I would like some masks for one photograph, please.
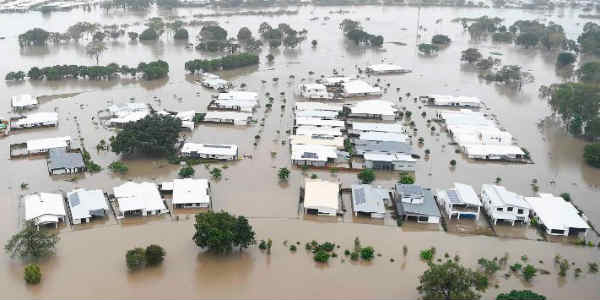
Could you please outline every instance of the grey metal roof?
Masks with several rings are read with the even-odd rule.
[[[62,148],[49,149],[48,168],[49,170],[56,169],[60,169],[64,168],[69,169],[80,168],[84,168],[85,166],[81,153],[76,153],[68,152]]]
[[[448,197],[449,202],[452,204],[462,204],[464,203],[460,198],[455,190],[450,189],[445,191]]]
[[[407,214],[429,216],[433,216],[440,217],[440,213],[437,205],[433,197],[432,191],[428,189],[424,189],[424,200],[422,204],[418,204],[404,203],[400,199],[396,199],[396,209],[398,214],[401,215]]]
[[[415,195],[422,196],[424,195],[424,190],[420,185],[412,184],[396,184],[396,190],[398,194],[403,195],[411,196]]]
[[[407,143],[398,142],[390,141],[370,141],[358,140],[355,147],[357,154],[362,155],[366,152],[392,153],[398,153],[413,154],[412,147]]]
[[[389,193],[387,190],[363,184],[364,185],[352,185],[352,191],[353,211],[358,212],[372,212],[381,214],[385,213],[384,199],[389,199]]]

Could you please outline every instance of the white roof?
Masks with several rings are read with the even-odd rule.
[[[210,198],[208,188],[208,181],[205,179],[195,179],[188,178],[184,179],[175,179],[173,182],[173,193],[172,204],[177,204],[205,203],[208,204],[210,203]]]
[[[91,216],[90,211],[93,211],[102,209],[107,210],[108,206],[104,195],[102,190],[91,190],[79,189],[71,192],[67,193],[68,202],[72,217],[74,219],[90,218]]]
[[[210,111],[205,114],[205,119],[213,119],[230,120],[228,119],[235,120],[242,120],[246,121],[252,117],[251,113],[240,112],[226,111]]]
[[[483,184],[481,189],[483,194],[484,190],[488,196],[489,195],[490,200],[493,206],[509,206],[525,208],[529,209],[529,204],[525,201],[524,197],[513,192],[507,190],[505,187],[496,185],[488,184]]]
[[[367,82],[360,80],[352,80],[343,83],[344,92],[347,94],[376,94],[381,93],[381,91],[378,87],[374,87],[367,83]]]
[[[230,83],[226,80],[219,78],[208,78],[203,80],[203,83],[211,87],[216,87],[225,86],[229,84]]]
[[[18,119],[10,122],[16,126],[23,126],[31,124],[46,123],[52,123],[56,124],[58,121],[58,113],[54,112],[38,112],[27,115],[23,118]]]
[[[204,154],[215,155],[229,155],[233,156],[237,155],[238,151],[238,146],[230,144],[207,144],[189,143],[189,142],[184,144],[181,150],[182,153],[186,153],[195,152]]]
[[[24,196],[25,208],[25,220],[31,220],[36,219],[36,224],[54,223],[58,221],[58,216],[66,216],[62,194],[46,193],[37,193]],[[45,216],[49,216],[49,218],[42,218]]]
[[[27,141],[27,152],[38,152],[42,150],[57,148],[67,148],[71,140],[70,136],[66,136],[62,137],[51,138],[31,140]]]
[[[390,199],[389,191],[381,188],[377,188],[370,185],[364,184],[358,185],[352,185],[352,190],[353,212],[365,212],[372,213],[385,214],[385,210],[384,199]]]
[[[297,119],[299,117],[308,118],[306,117],[313,118],[330,119],[334,119],[338,117],[338,112],[333,111],[313,110],[303,110],[301,111],[296,111],[295,115],[296,115]]]
[[[352,105],[350,109],[352,114],[363,114],[384,115],[389,115],[393,116],[397,110],[394,106],[396,106],[392,102],[388,101],[380,100],[367,100],[363,101],[355,103],[357,104]]]
[[[326,86],[322,84],[314,83],[304,83],[306,84],[301,84],[299,85],[299,89],[303,91],[322,91],[326,92],[327,90]]]
[[[322,84],[331,85],[338,83],[341,83],[351,81],[352,79],[351,77],[335,76],[331,77],[328,77],[321,79]]]
[[[352,122],[352,129],[362,131],[385,132],[398,133],[402,133],[406,132],[406,128],[400,124],[380,123],[358,122]]]
[[[11,99],[12,107],[25,107],[39,104],[37,98],[27,94],[23,94],[21,95],[12,96]]]
[[[517,146],[513,145],[465,145],[465,152],[469,155],[483,156],[490,155],[523,155],[525,154],[521,148]]]
[[[435,105],[456,105],[454,104],[462,105],[481,106],[482,100],[478,98],[474,97],[461,96],[443,95],[432,94],[427,97],[433,99]]]
[[[305,182],[304,205],[305,208],[328,210],[339,210],[339,199],[340,185],[336,182],[332,182],[320,180],[311,180],[307,179]]]
[[[402,67],[397,65],[389,64],[376,64],[374,65],[368,66],[367,68],[375,72],[383,72],[396,71],[400,71],[407,70]]]
[[[322,127],[310,126],[299,126],[296,130],[296,135],[320,136],[342,136],[341,128]]]
[[[243,110],[251,110],[258,105],[257,100],[251,101],[253,100],[215,100],[215,103],[220,106],[225,107],[239,107]]]
[[[148,105],[144,103],[136,102],[127,102],[129,103],[121,104],[114,104],[108,107],[108,111],[113,115],[118,117],[126,115],[132,112],[141,111],[147,111],[148,109]]]
[[[343,106],[339,104],[322,103],[318,102],[296,102],[295,106],[297,111],[328,111],[339,112],[343,110]]]
[[[218,97],[219,100],[229,100],[248,101],[257,101],[258,93],[254,92],[240,91],[230,91],[228,92],[219,94]]]
[[[478,196],[472,187],[472,186],[460,183],[454,183],[454,188],[457,194],[464,203],[471,205],[480,206],[482,205],[480,200]]]
[[[374,161],[386,161],[390,162],[397,161],[411,162],[415,162],[416,160],[409,155],[408,154],[400,153],[393,153],[373,152],[364,152],[363,156],[365,160]]]
[[[290,145],[316,145],[331,146],[335,147],[339,149],[344,149],[344,138],[340,136],[334,137],[319,136],[299,135],[291,135],[290,138]]]
[[[326,161],[330,158],[337,158],[337,152],[336,148],[331,146],[313,145],[292,145],[292,152],[291,159],[294,160],[320,161]]]
[[[296,126],[308,125],[311,126],[318,126],[337,127],[343,127],[345,126],[344,121],[336,120],[324,120],[316,118],[312,118],[300,117],[296,119]]]
[[[407,143],[409,139],[407,135],[399,133],[391,132],[374,132],[368,131],[366,132],[362,132],[359,136],[359,140],[372,141],[387,141],[400,142]]]
[[[191,111],[186,111],[178,112],[175,117],[183,121],[192,121],[194,118],[196,114],[197,113],[193,110],[189,110]]]
[[[537,215],[545,226],[550,229],[568,230],[570,228],[583,228],[587,229],[591,227],[587,224],[579,214],[576,208],[570,203],[566,201],[561,197],[557,197],[549,193],[539,193],[537,197],[525,197],[525,199],[529,204],[531,208]]]
[[[127,211],[141,210],[144,209],[147,211],[166,210],[166,208],[161,197],[156,184],[148,182],[137,183],[133,182],[127,182],[119,186],[113,188],[114,194],[117,199],[119,206],[119,210],[123,213]]]
[[[441,112],[440,114],[449,128],[452,127],[466,126],[475,127],[490,127],[495,128],[496,124],[491,120],[485,117],[483,113],[463,109],[459,111],[449,111]]]
[[[133,111],[135,112],[131,112],[120,114],[120,116],[115,118],[112,118],[108,121],[112,124],[123,124],[131,122],[135,122],[144,118],[148,115],[149,115],[149,111]]]

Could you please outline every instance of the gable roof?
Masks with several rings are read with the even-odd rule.
[[[483,194],[484,190],[489,197],[494,206],[509,206],[525,208],[529,209],[529,204],[525,201],[524,197],[513,192],[507,190],[505,187],[496,185],[488,184],[483,184],[481,189]]]
[[[558,229],[567,230],[570,228],[580,228],[589,229],[590,227],[579,214],[578,210],[570,203],[566,201],[561,197],[557,197],[549,193],[539,193],[537,197],[526,197],[525,200],[526,200],[545,226],[550,229]]]
[[[91,218],[91,212],[102,209],[107,211],[108,207],[105,197],[102,190],[91,190],[80,189],[67,193],[68,203],[71,213],[73,219]]]
[[[25,208],[25,220],[36,220],[36,224],[52,223],[58,222],[58,216],[66,216],[62,194],[48,193],[37,193],[24,196]],[[46,216],[50,217],[44,219],[42,219]]]
[[[148,211],[161,210],[167,210],[160,195],[156,184],[148,182],[137,183],[135,182],[127,182],[119,186],[113,187],[114,194],[117,199],[119,206],[119,210],[123,213],[127,211],[141,210],[144,209]]]

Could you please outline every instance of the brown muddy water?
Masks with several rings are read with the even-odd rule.
[[[440,253],[459,254],[466,265],[474,266],[478,257],[495,257],[510,252],[510,264],[526,253],[531,263],[552,273],[535,277],[532,286],[512,275],[508,280],[498,275],[499,290],[492,287],[484,296],[492,299],[497,293],[514,289],[530,288],[553,298],[598,299],[600,275],[585,274],[575,279],[571,270],[567,278],[559,279],[552,258],[559,253],[586,271],[588,261],[600,261],[600,250],[555,242],[540,242],[534,230],[525,227],[497,228],[496,235],[483,224],[451,224],[449,234],[435,226],[426,228],[409,223],[399,229],[390,218],[373,222],[346,216],[335,219],[305,218],[298,215],[299,188],[305,177],[314,173],[321,178],[341,181],[345,187],[357,182],[355,173],[294,169],[287,184],[278,184],[277,168],[290,167],[289,146],[281,144],[293,122],[294,87],[303,80],[310,81],[335,69],[347,75],[356,75],[356,68],[384,60],[413,69],[411,74],[380,77],[382,87],[391,84],[382,98],[395,101],[409,91],[413,96],[435,93],[474,96],[484,99],[490,112],[531,153],[535,165],[472,162],[455,153],[446,135],[428,131],[421,110],[431,116],[436,111],[405,99],[398,105],[410,109],[425,146],[414,146],[421,153],[430,148],[431,158],[417,163],[416,182],[432,188],[447,188],[456,180],[479,187],[500,177],[507,189],[526,195],[533,195],[532,180],[537,179],[541,191],[557,194],[568,191],[594,224],[600,224],[600,170],[587,167],[580,156],[585,142],[570,137],[558,128],[537,125],[551,114],[548,104],[537,97],[538,86],[561,81],[554,69],[555,55],[486,43],[473,44],[459,24],[449,22],[455,17],[497,15],[511,24],[518,19],[541,19],[562,24],[571,39],[580,34],[584,21],[578,19],[576,10],[536,11],[433,8],[421,9],[424,41],[437,33],[449,35],[454,43],[435,57],[421,57],[416,50],[417,9],[404,7],[350,7],[347,15],[329,14],[331,7],[302,7],[298,15],[279,17],[238,16],[215,19],[233,35],[244,25],[256,34],[260,22],[288,23],[295,29],[308,29],[308,39],[299,49],[275,51],[275,62],[220,74],[238,85],[245,82],[248,90],[276,96],[272,111],[264,111],[265,100],[254,116],[265,124],[239,128],[201,125],[186,137],[195,142],[238,143],[241,153],[254,157],[231,163],[213,163],[210,167],[226,167],[221,180],[212,183],[214,209],[249,216],[259,238],[273,238],[274,250],[270,257],[255,249],[224,258],[211,256],[195,248],[192,239],[192,214],[178,209],[175,217],[143,218],[118,222],[113,218],[83,226],[61,228],[57,255],[42,264],[44,279],[38,287],[28,287],[22,280],[23,263],[0,254],[0,298],[70,298],[93,297],[181,298],[416,298],[417,276],[427,267],[418,258],[419,249],[435,245]],[[101,56],[100,63],[135,64],[160,58],[170,63],[169,79],[149,82],[131,81],[0,82],[2,117],[10,116],[9,96],[24,93],[36,95],[65,95],[46,97],[38,111],[58,111],[60,120],[59,127],[21,131],[0,141],[3,174],[0,186],[5,192],[0,203],[0,242],[4,243],[20,226],[23,214],[20,196],[32,192],[69,191],[78,187],[101,188],[107,191],[127,180],[165,181],[176,177],[179,167],[160,160],[141,158],[128,160],[129,174],[116,176],[105,170],[97,174],[87,174],[72,181],[68,178],[47,176],[45,159],[9,160],[9,144],[36,138],[69,135],[83,138],[86,149],[93,150],[100,139],[107,140],[115,132],[96,123],[97,112],[114,103],[125,103],[131,98],[163,109],[205,111],[212,92],[193,83],[193,78],[183,72],[184,61],[205,56],[174,41],[167,33],[160,41],[149,43],[131,42],[125,37],[108,43],[109,49]],[[18,48],[17,35],[35,26],[61,32],[80,20],[105,24],[142,22],[152,16],[191,16],[205,9],[181,9],[143,14],[96,10],[85,12],[78,10],[42,15],[38,13],[0,15],[0,54],[0,73],[56,64],[94,64],[93,59],[85,55],[84,43],[26,49]],[[459,65],[460,51],[475,45],[486,55],[500,51],[503,64],[519,64],[534,75],[535,81],[517,93],[479,80],[476,73]],[[356,235],[383,255],[370,264],[355,264],[336,258],[326,266],[315,265],[304,249],[292,254],[281,244],[285,241],[331,240],[350,248]],[[384,50],[360,49],[345,42],[337,26],[344,17],[360,20],[367,31],[384,35],[386,41],[402,41],[408,46],[387,43]],[[129,274],[122,259],[127,249],[152,243],[164,245],[168,254],[162,267]],[[104,167],[118,158],[113,153],[91,151],[92,159]],[[399,175],[379,172],[375,184],[391,187]],[[208,168],[198,164],[195,177],[208,177]],[[408,245],[409,255],[402,257],[402,245]],[[457,159],[457,168],[449,168],[450,159]],[[316,49],[309,46],[312,39],[319,40]],[[257,146],[252,145],[256,134],[261,136]],[[19,188],[23,182],[30,184],[26,191]],[[188,28],[194,37],[199,28]],[[473,230],[479,234],[461,234]]]

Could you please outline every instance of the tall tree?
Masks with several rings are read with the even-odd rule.
[[[27,221],[24,228],[19,232],[12,236],[5,246],[5,251],[11,255],[11,257],[18,256],[22,258],[30,258],[37,259],[49,256],[54,254],[54,250],[59,238],[55,233],[50,233],[42,228],[38,229],[36,225],[33,221]]]
[[[132,154],[138,152],[149,154],[166,154],[172,152],[177,141],[179,132],[181,131],[181,120],[170,116],[150,115],[138,121],[126,124],[123,130],[119,131],[116,136],[111,137],[111,150],[118,154]]]
[[[100,41],[92,41],[86,45],[86,53],[90,56],[94,58],[95,58],[97,64],[99,64],[99,59],[102,54],[107,48],[104,42]]]
[[[487,285],[486,278],[481,274],[465,267],[451,260],[441,264],[429,263],[429,269],[424,272],[419,278],[420,284],[418,288],[419,293],[422,294],[424,299],[443,299],[447,300],[456,299],[478,299],[482,296],[476,291],[485,291]]]
[[[223,254],[231,252],[234,247],[246,248],[255,243],[255,233],[245,217],[235,217],[224,211],[220,212],[214,212],[200,213],[195,216],[196,221],[194,225],[195,229],[195,233],[193,239],[197,246],[219,254]]]

